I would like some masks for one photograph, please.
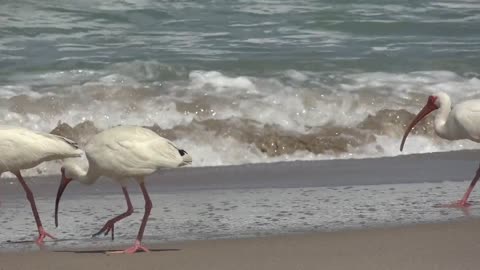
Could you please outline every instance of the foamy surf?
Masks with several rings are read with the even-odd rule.
[[[76,140],[82,145],[92,136],[101,130],[116,125],[142,125],[174,141],[194,155],[193,166],[212,166],[295,160],[361,158],[399,155],[399,142],[406,126],[426,100],[426,96],[438,90],[447,92],[456,100],[476,97],[480,82],[477,78],[446,71],[414,72],[401,74],[381,73],[366,73],[348,74],[300,71],[291,69],[262,76],[227,74],[217,71],[187,70],[153,61],[143,62],[135,61],[130,63],[116,64],[102,71],[82,70],[36,74],[27,74],[11,77],[9,85],[0,86],[0,110],[3,124],[17,125],[54,133]],[[444,141],[433,135],[432,123],[430,118],[416,129],[406,145],[404,154],[471,149],[476,147],[474,143],[466,141]],[[58,164],[44,164],[26,174],[58,174]]]

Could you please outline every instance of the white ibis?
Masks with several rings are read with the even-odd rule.
[[[452,109],[450,97],[446,94],[441,92],[434,95],[429,96],[426,104],[420,112],[416,116],[407,128],[403,137],[400,148],[400,151],[402,151],[406,139],[410,131],[417,123],[431,112],[438,109],[434,121],[434,129],[437,135],[448,140],[455,140],[468,139],[476,142],[480,142],[480,99],[474,100],[469,100],[458,104]],[[461,200],[451,205],[457,207],[465,207],[469,206],[468,199],[475,185],[480,177],[480,166],[477,170],[476,174],[463,197]]]
[[[23,188],[30,203],[39,233],[39,236],[36,241],[37,245],[42,245],[46,237],[55,238],[44,230],[41,220],[38,213],[33,194],[23,178],[20,171],[24,169],[32,168],[45,161],[76,157],[80,157],[82,153],[75,142],[65,138],[51,134],[32,131],[24,128],[9,126],[0,126],[0,174],[8,171],[12,173],[17,177]]]
[[[162,168],[173,168],[191,164],[192,158],[186,151],[178,148],[170,141],[145,128],[133,126],[118,126],[101,132],[91,138],[85,147],[85,151],[89,166],[87,171],[71,160],[67,160],[61,169],[62,177],[58,190],[55,209],[55,223],[58,227],[58,208],[60,199],[67,185],[74,179],[84,184],[92,184],[101,176],[106,176],[112,178],[121,184],[127,204],[127,211],[107,221],[103,227],[94,236],[103,233],[107,234],[111,231],[113,240],[114,224],[118,221],[127,217],[133,213],[133,209],[126,186],[127,179],[134,178],[140,186],[145,200],[145,211],[137,237],[133,246],[125,250],[113,253],[125,253],[130,254],[139,251],[149,252],[141,243],[146,223],[152,207],[152,203],[150,199],[144,183],[144,177]]]

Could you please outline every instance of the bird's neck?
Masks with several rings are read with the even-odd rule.
[[[91,170],[88,170],[87,172],[80,176],[79,176],[78,180],[83,184],[90,185],[94,183],[99,177],[99,175],[95,174],[93,174]]]
[[[451,104],[449,103],[447,104],[443,104],[438,110],[435,117],[434,122],[434,128],[437,134],[441,137],[445,139],[452,139],[453,134],[450,134],[448,127],[449,113],[450,115],[451,109]]]
[[[79,166],[78,164],[70,163],[69,165],[68,163],[69,171],[69,177],[70,177],[77,180],[83,184],[90,185],[94,183],[99,177],[99,175],[93,172],[89,165],[88,171]]]

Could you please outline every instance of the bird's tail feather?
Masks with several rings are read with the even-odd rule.
[[[179,166],[183,166],[190,165],[192,162],[192,158],[185,150],[176,148],[177,149],[179,153],[182,158],[182,161]]]
[[[177,150],[180,155],[182,159],[182,162],[178,165],[179,167],[188,165],[192,164],[192,158],[188,153],[188,152],[183,149],[181,149],[176,146],[171,142],[169,142],[169,143],[173,148]]]
[[[76,149],[79,149],[79,147],[78,143],[73,140],[67,138],[59,135],[53,134],[44,134],[47,136],[53,139],[59,139],[63,141],[69,145]]]
[[[62,139],[67,143],[73,147],[77,149],[79,149],[79,147],[78,143],[70,139],[63,137],[59,137]]]
[[[180,166],[184,166],[192,164],[192,158],[189,154],[185,152],[185,153],[182,157],[182,164],[181,162]]]

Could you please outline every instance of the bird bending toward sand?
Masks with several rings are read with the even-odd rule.
[[[37,245],[42,245],[44,241],[45,237],[55,238],[44,230],[41,220],[38,213],[33,194],[21,174],[20,170],[32,168],[46,161],[76,157],[80,157],[82,153],[75,142],[63,137],[51,134],[38,132],[19,127],[7,126],[0,126],[0,159],[0,174],[4,172],[11,172],[16,176],[24,189],[28,200],[31,206],[38,230],[39,236],[36,241]]]
[[[120,215],[107,221],[103,227],[94,236],[102,233],[106,235],[111,231],[113,240],[114,224],[120,220],[125,218],[133,213],[133,209],[126,186],[128,178],[134,178],[140,186],[145,200],[145,211],[137,237],[133,246],[123,251],[115,252],[131,254],[140,251],[149,251],[141,243],[145,227],[153,204],[150,199],[144,183],[145,176],[149,175],[162,168],[174,168],[191,164],[193,158],[184,150],[178,148],[170,141],[145,128],[133,126],[120,126],[105,130],[91,138],[85,147],[85,151],[89,166],[87,171],[83,169],[72,160],[67,160],[61,170],[62,178],[58,189],[55,208],[55,222],[58,227],[58,209],[60,199],[67,185],[74,179],[84,184],[92,184],[101,176],[111,177],[121,185],[127,204],[127,211]]]
[[[446,94],[441,92],[434,95],[429,96],[426,104],[420,112],[416,116],[407,128],[401,142],[400,151],[402,151],[407,137],[412,128],[422,119],[434,110],[438,110],[435,116],[434,123],[434,129],[436,134],[442,138],[449,140],[456,140],[467,139],[476,142],[480,142],[480,99],[461,102],[452,108],[450,97]],[[465,194],[461,200],[447,206],[460,207],[465,207],[469,206],[468,199],[475,185],[480,177],[480,167],[479,167]]]

